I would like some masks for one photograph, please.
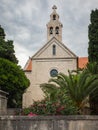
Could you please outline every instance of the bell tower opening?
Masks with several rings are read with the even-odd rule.
[[[55,29],[55,33],[58,34],[59,34],[59,27],[56,27]]]
[[[50,20],[47,25],[47,38],[48,42],[51,38],[55,37],[57,40],[62,41],[62,27],[63,27],[61,22],[59,20],[59,16],[56,11],[57,9],[57,8],[55,5],[52,7],[53,11],[50,16]]]
[[[56,20],[56,15],[53,15],[53,20]]]
[[[50,27],[50,35],[53,34],[53,27]]]

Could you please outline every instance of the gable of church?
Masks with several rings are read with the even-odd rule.
[[[76,58],[77,56],[67,48],[64,44],[59,41],[54,37],[55,38],[53,38],[39,50],[32,58],[34,59],[38,58],[36,59],[41,58]]]

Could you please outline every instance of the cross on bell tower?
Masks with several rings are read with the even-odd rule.
[[[57,38],[59,41],[62,41],[62,29],[63,25],[62,24],[59,20],[59,16],[56,11],[57,7],[55,5],[52,7],[53,11],[50,16],[50,20],[47,25],[47,39],[48,41],[53,37]]]

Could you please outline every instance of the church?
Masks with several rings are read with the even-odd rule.
[[[65,73],[63,74],[68,74],[68,70],[77,70],[79,63],[81,63],[83,67],[87,62],[87,58],[80,58],[80,59],[68,48],[66,46],[62,41],[62,32],[63,24],[60,22],[59,17],[59,16],[56,11],[57,9],[58,8],[54,5],[52,8],[53,10],[50,16],[50,20],[47,24],[47,41],[45,45],[37,52],[30,58],[28,60],[24,68],[25,73],[27,77],[30,81],[30,85],[26,91],[23,95],[23,108],[32,105],[33,101],[36,101],[44,98],[43,93],[40,87],[40,84],[45,83],[47,83],[50,78],[54,77],[60,72]],[[83,65],[83,61],[85,62]]]

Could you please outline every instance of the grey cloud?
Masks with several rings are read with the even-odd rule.
[[[57,11],[60,16],[60,20],[63,24],[63,43],[71,49],[76,55],[81,56],[87,56],[88,40],[88,25],[90,22],[90,16],[91,10],[97,8],[98,4],[98,0],[74,0],[76,1],[70,0],[20,0],[1,0],[0,3],[0,11],[1,15],[0,19],[0,23],[4,28],[7,35],[7,39],[11,39],[14,40],[16,55],[20,61],[20,63],[23,67],[29,55],[30,56],[31,56],[41,47],[46,43],[47,39],[47,34],[46,25],[50,18],[50,14],[53,10],[51,9],[54,4],[58,7]],[[23,61],[23,57],[25,57],[24,59]]]

